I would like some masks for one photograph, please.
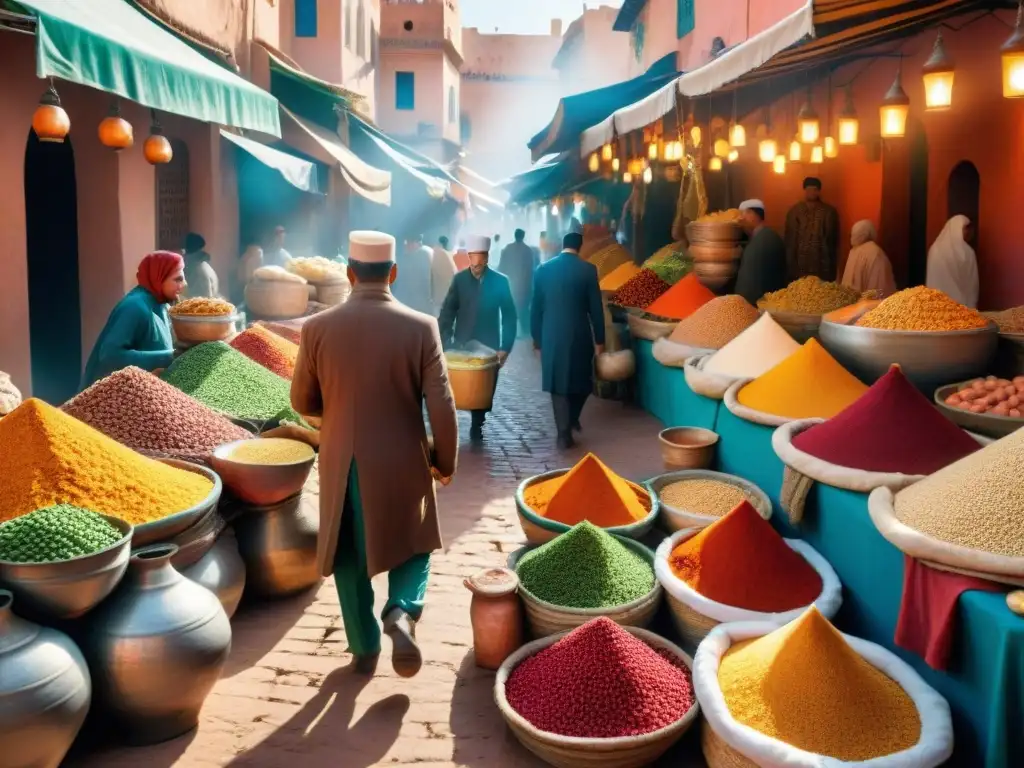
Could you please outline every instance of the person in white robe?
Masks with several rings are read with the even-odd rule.
[[[974,248],[969,244],[973,231],[973,226],[969,218],[963,215],[956,215],[949,220],[931,247],[928,254],[926,283],[928,287],[942,291],[955,300],[967,307],[976,308],[978,303],[980,288],[976,254]]]

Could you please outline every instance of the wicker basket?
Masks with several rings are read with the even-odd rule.
[[[761,309],[762,314],[770,314],[775,321],[788,332],[793,339],[801,344],[812,338],[817,338],[822,317],[820,314],[812,314]]]
[[[630,333],[636,338],[653,341],[671,334],[680,321],[660,321],[645,318],[634,312],[629,312],[626,318]]]
[[[183,315],[170,315],[175,339],[182,345],[193,345],[202,343],[226,340],[235,334],[236,328],[237,315],[233,314],[213,316]]]
[[[308,286],[304,283],[280,281],[258,281],[254,280],[245,287],[245,298],[247,307],[252,314],[264,319],[289,319],[303,316],[306,311],[309,300]]]
[[[734,278],[738,271],[738,261],[732,261],[723,263],[709,262],[703,262],[695,263],[693,272],[704,286],[713,291],[720,291]]]
[[[732,243],[716,243],[692,244],[688,251],[695,264],[706,263],[730,264],[740,259],[742,254],[742,248]]]
[[[567,473],[570,469],[559,469],[528,478],[521,483],[516,492],[515,500],[520,523],[528,542],[532,544],[542,544],[571,529],[570,525],[545,518],[532,510],[525,501],[525,492],[532,485],[559,477]],[[605,528],[611,534],[632,539],[642,539],[653,527],[658,515],[658,500],[647,487],[630,483],[641,502],[651,511],[644,518],[630,525]]]
[[[689,223],[686,227],[687,238],[691,246],[702,243],[737,243],[742,239],[743,231],[739,223],[721,222],[703,222],[695,221]]]
[[[339,280],[339,281],[328,283],[316,283],[316,295],[314,300],[327,305],[334,306],[344,303],[350,295],[352,290],[352,284],[346,280]]]
[[[658,439],[664,466],[668,470],[705,469],[712,464],[720,435],[710,430],[694,427],[674,427],[660,431]]]
[[[488,410],[492,407],[499,366],[496,361],[480,366],[470,366],[452,361],[448,362],[449,379],[457,410],[463,411]]]
[[[663,526],[673,533],[685,529],[698,529],[706,527],[716,521],[717,517],[705,515],[666,505],[661,499],[661,491],[672,483],[689,480],[713,480],[734,486],[743,492],[762,518],[769,521],[773,512],[772,502],[765,492],[754,484],[738,476],[702,469],[671,472],[648,480],[647,486],[658,499],[661,519]]]
[[[617,606],[588,609],[573,608],[555,605],[535,596],[520,583],[519,594],[524,605],[530,631],[532,637],[539,638],[569,631],[599,617],[607,617],[619,625],[646,628],[653,620],[661,603],[663,589],[655,578],[654,585],[647,594],[629,603]],[[642,556],[653,567],[654,553],[643,544],[628,538],[615,536],[620,543]],[[514,572],[523,556],[535,549],[535,544],[518,549],[509,555],[506,566]]]
[[[639,736],[602,739],[567,737],[542,731],[534,727],[511,707],[505,695],[505,686],[513,670],[527,658],[554,644],[563,635],[557,635],[534,641],[525,645],[506,659],[498,671],[495,680],[494,695],[497,706],[513,734],[521,744],[542,760],[557,768],[640,768],[654,762],[677,742],[690,728],[699,716],[699,704],[695,701],[690,710],[678,721],[657,731]],[[626,626],[626,630],[651,647],[669,652],[692,669],[692,658],[675,645],[653,633],[642,629]]]

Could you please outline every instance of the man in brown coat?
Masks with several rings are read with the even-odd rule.
[[[393,665],[397,674],[409,678],[418,672],[423,661],[415,639],[415,624],[422,613],[431,552],[442,547],[437,516],[434,479],[446,484],[457,468],[458,427],[436,320],[402,305],[391,295],[390,284],[397,278],[394,238],[378,232],[351,232],[348,277],[355,287],[347,303],[313,317],[304,325],[291,393],[292,407],[301,414],[322,417],[320,460],[321,503],[317,562],[323,574],[335,576],[345,629],[358,672],[373,672],[380,649],[380,629],[373,611],[372,576],[389,573],[389,596],[382,615],[384,630],[393,641]],[[433,451],[428,440],[422,410],[425,399],[433,437]]]

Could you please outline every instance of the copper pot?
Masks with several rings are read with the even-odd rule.
[[[465,586],[473,593],[470,612],[473,631],[475,660],[478,667],[496,671],[508,656],[523,645],[524,639],[524,624],[521,604],[517,593],[519,582],[517,574],[506,568],[492,568],[480,572],[464,581]]]

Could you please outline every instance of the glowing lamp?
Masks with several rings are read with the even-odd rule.
[[[710,171],[717,172],[722,170],[723,166],[722,158],[718,156],[714,156],[709,159],[708,164],[708,170]]]
[[[739,158],[739,153],[737,149],[732,149],[729,154],[727,158],[728,162],[732,163],[736,162]]]
[[[698,126],[693,126],[690,131],[690,136],[692,144],[695,148],[700,147],[702,139],[702,129]],[[675,159],[681,159],[681,153],[680,157]]]
[[[846,90],[846,98],[844,107],[838,118],[838,125],[839,137],[838,141],[841,146],[850,146],[858,144],[859,132],[859,120],[853,102],[852,89],[848,86]]]
[[[720,158],[727,157],[731,149],[729,142],[725,139],[717,139],[714,144],[714,155]]]
[[[802,158],[802,145],[798,139],[794,139],[789,146],[789,156],[788,158],[790,162],[800,162]]]
[[[946,51],[942,35],[940,30],[936,39],[931,56],[926,62],[922,70],[926,110],[943,110],[951,107],[955,72],[954,63]]]
[[[810,164],[822,164],[824,160],[824,151],[822,145],[816,145],[811,149],[810,158]]]
[[[59,97],[52,84],[42,96],[32,118],[32,128],[39,140],[44,142],[63,143],[70,130],[70,120],[65,110],[61,107]]]
[[[834,137],[830,136],[825,138],[824,143],[824,155],[826,158],[833,159],[838,157],[839,152],[838,143]]]
[[[886,95],[880,107],[881,137],[886,138],[903,138],[906,134],[906,130],[910,101],[901,84],[901,73],[898,68],[895,80]]]
[[[592,174],[598,172],[600,165],[600,160],[598,154],[595,152],[590,154],[588,165],[589,170]]]
[[[611,167],[613,172],[618,172],[620,168],[620,161],[618,157],[613,157],[611,163]]]
[[[785,173],[786,169],[786,157],[783,155],[777,155],[774,159],[772,164],[773,166],[773,171],[777,174],[781,175]]]
[[[805,144],[815,144],[818,140],[820,136],[820,122],[817,114],[811,105],[810,96],[808,92],[808,100],[803,106],[798,114],[798,132],[799,140]]]
[[[777,155],[777,142],[773,139],[766,137],[759,142],[759,159],[765,163],[772,163],[775,159]]]
[[[628,170],[623,174],[622,179],[623,183],[631,184],[633,180],[632,174]]]
[[[658,156],[658,145],[656,141],[652,141],[648,146],[648,158],[652,160],[656,160]]]
[[[650,185],[653,181],[653,171],[651,167],[644,168],[643,177],[643,183]]]
[[[1003,80],[1003,94],[1005,98],[1024,98],[1024,0],[1020,1],[1018,7],[1018,12],[1014,31],[1001,48],[1001,53]]]
[[[734,123],[731,127],[730,131],[729,142],[731,146],[737,148],[746,146],[746,134],[744,126],[738,123]]]
[[[606,162],[611,161],[613,157],[613,149],[611,144],[604,144],[601,149],[601,159]]]

